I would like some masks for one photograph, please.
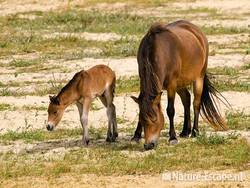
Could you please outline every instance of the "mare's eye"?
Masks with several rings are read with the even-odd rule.
[[[57,114],[57,111],[54,111],[53,114]]]

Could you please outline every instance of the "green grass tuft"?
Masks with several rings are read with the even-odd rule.
[[[219,134],[214,134],[209,136],[205,133],[207,132],[203,132],[197,137],[196,141],[198,144],[205,145],[214,145],[225,144],[226,142],[226,138],[223,136],[217,135]]]
[[[230,129],[239,130],[250,130],[250,123],[249,125],[250,119],[250,115],[246,115],[243,111],[230,111],[226,113],[226,115],[227,123]]]
[[[121,94],[119,93],[124,93],[135,92],[139,91],[139,77],[137,76],[133,76],[129,78],[119,78],[116,83],[116,93]]]
[[[29,143],[36,141],[44,141],[49,140],[66,138],[71,137],[79,137],[77,136],[81,135],[82,129],[60,129],[50,132],[46,131],[44,127],[44,130],[27,130],[22,132],[10,131],[4,134],[1,134],[0,136],[0,140],[5,141],[11,141],[22,140]]]
[[[0,111],[12,110],[10,109],[12,108],[10,104],[2,103],[0,103]]]

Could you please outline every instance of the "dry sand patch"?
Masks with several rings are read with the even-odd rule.
[[[45,129],[47,117],[47,112],[45,111],[32,110],[28,111],[20,109],[13,111],[1,111],[0,114],[1,119],[0,130],[1,133],[7,132],[9,130],[18,131],[22,131],[27,129]],[[129,96],[124,95],[115,97],[114,103],[116,106],[117,113],[117,117],[127,120],[125,124],[120,124],[119,127],[134,127],[138,119],[138,115],[139,111],[138,106]],[[224,92],[222,93],[232,106],[232,109],[227,109],[224,105],[220,105],[223,116],[227,110],[242,111],[246,114],[250,114],[250,94],[245,92]],[[48,106],[49,100],[48,96],[43,97],[31,96],[24,97],[0,97],[0,103],[5,103],[9,104],[14,105],[18,108],[24,105],[42,107],[40,106],[46,107]],[[96,128],[103,127],[107,127],[107,121],[106,110],[103,106],[99,100],[95,100],[94,102],[97,107],[101,109],[95,110],[90,111],[89,116],[89,126]],[[80,124],[78,112],[76,106],[72,104],[66,111],[58,127],[63,128],[81,128]],[[176,110],[175,121],[176,124],[183,122],[183,107],[180,98],[176,96],[175,107]],[[165,111],[167,102],[167,97],[165,93],[162,98],[162,104],[164,115],[167,122],[167,116]],[[134,93],[135,97],[138,94]]]
[[[51,179],[41,178],[20,178],[14,181],[12,180],[8,180],[4,181],[2,185],[5,187],[15,186],[22,187],[26,187],[31,185],[37,187],[58,187],[59,185],[66,188],[79,187],[83,187],[87,188],[98,187],[131,188],[135,187],[150,188],[156,186],[160,188],[181,188],[202,187],[206,187],[211,188],[216,187],[220,188],[231,187],[250,187],[249,178],[242,182],[224,182],[218,181],[220,182],[188,181],[166,181],[162,180],[162,174],[150,175],[134,175],[112,176],[100,176],[92,174],[81,174],[73,176],[69,175],[63,175],[59,177]],[[213,173],[222,174],[222,173],[226,174],[231,173],[236,173],[238,172],[226,171],[201,171],[200,174],[209,173],[207,174]],[[250,171],[244,171],[243,174],[249,175]],[[197,171],[192,173],[198,173]]]
[[[60,69],[48,70],[44,71],[40,71],[36,73],[19,73],[16,75],[14,69],[7,67],[1,68],[0,73],[0,79],[2,83],[7,84],[13,82],[21,83],[24,82],[48,82],[50,79],[51,81],[70,80],[75,73],[83,69],[88,69],[93,66],[100,64],[104,64],[109,66],[115,71],[117,78],[124,76],[129,77],[138,74],[138,66],[136,58],[132,57],[130,58],[114,59],[108,58],[102,59],[86,58],[79,60],[66,61],[62,60],[48,60],[48,63],[51,67],[56,66],[60,66]],[[216,54],[215,56],[209,56],[209,60],[208,65],[209,68],[218,67],[225,67],[223,66],[232,67],[238,67],[242,66],[250,61],[250,55],[239,54],[235,54],[223,55]]]
[[[38,11],[42,11],[44,12],[53,10],[61,8],[67,8],[68,1],[66,0],[42,0],[44,1],[36,0],[4,0],[0,2],[0,16],[6,16],[4,15],[14,14],[22,12]]]
[[[232,13],[236,14],[249,13],[250,7],[250,2],[247,0],[234,1],[232,0],[222,0],[218,1],[212,0],[200,0],[198,1],[193,1],[177,2],[173,3],[172,6],[181,9],[186,9],[187,7],[192,8],[202,8],[200,7],[206,8],[217,9],[226,13]]]
[[[86,40],[93,41],[104,41],[102,42],[109,41],[113,41],[118,40],[122,38],[122,36],[115,33],[91,33],[87,32],[79,33],[69,33],[63,32],[65,33],[54,32],[56,33],[52,33],[43,35],[43,38],[47,39],[59,37],[75,37],[82,38]]]

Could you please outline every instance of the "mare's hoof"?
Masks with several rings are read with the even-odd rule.
[[[135,137],[131,138],[131,142],[132,141],[139,143],[141,138],[142,137],[137,137],[133,136]]]
[[[113,137],[108,137],[106,138],[106,142],[115,142],[116,138],[117,137],[111,136]]]
[[[188,138],[190,133],[187,131],[182,131],[179,136],[183,138]]]
[[[192,132],[191,137],[195,137],[199,136],[199,131],[194,129],[193,131],[192,129]]]
[[[169,140],[169,145],[174,145],[178,144],[178,140],[176,139],[172,139],[174,140]]]
[[[115,139],[116,138],[118,137],[118,133],[116,131],[114,134]]]

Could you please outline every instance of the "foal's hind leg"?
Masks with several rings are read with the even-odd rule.
[[[198,125],[200,109],[201,99],[203,88],[203,78],[199,78],[194,82],[193,86],[194,90],[194,99],[193,103],[194,113],[194,122],[192,130],[192,135],[190,136],[195,137],[199,134]]]
[[[189,135],[191,132],[191,124],[190,113],[191,97],[189,91],[185,88],[181,89],[180,88],[177,92],[181,98],[182,103],[184,107],[184,123],[182,132],[180,133],[180,137],[189,137]]]
[[[107,91],[105,91],[103,95],[100,97],[99,97],[102,102],[107,109],[106,114],[107,112],[108,120],[108,128],[106,141],[109,142],[114,142],[118,136],[117,126],[116,117],[116,112],[115,105],[113,103],[113,94],[111,92]]]

